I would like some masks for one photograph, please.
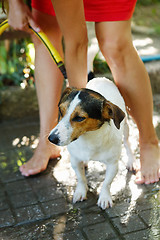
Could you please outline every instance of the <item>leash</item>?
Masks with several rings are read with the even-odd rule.
[[[52,58],[60,70],[66,80],[67,78],[67,76],[65,66],[61,57],[59,53],[58,52],[51,43],[46,35],[42,31],[38,32],[36,32],[29,24],[29,27],[32,31],[42,42],[48,50]],[[1,23],[0,26],[0,35],[9,27],[8,20],[7,18],[6,20]]]

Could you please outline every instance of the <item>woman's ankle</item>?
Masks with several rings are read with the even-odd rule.
[[[159,142],[159,140],[156,134],[157,133],[155,133],[145,136],[141,134],[140,133],[139,141],[140,147],[143,147],[151,145],[154,146],[152,145],[157,146],[158,146]]]

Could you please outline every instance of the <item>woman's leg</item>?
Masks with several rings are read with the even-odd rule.
[[[48,140],[48,135],[51,129],[55,126],[57,122],[58,110],[58,102],[60,98],[62,85],[63,81],[63,77],[60,71],[54,62],[44,44],[39,41],[35,36],[34,38],[35,48],[36,52],[35,67],[35,71],[36,87],[38,99],[40,116],[40,132],[39,143],[37,148],[32,158],[25,164],[20,167],[21,175],[27,176],[36,174],[46,169],[48,162],[51,157],[54,158],[60,156],[60,148],[52,144]],[[63,56],[62,45],[61,43],[62,37],[60,30],[55,17],[45,14],[33,9],[33,15],[37,23],[40,27],[46,34],[49,38],[55,48],[57,49],[61,56]]]
[[[96,23],[96,32],[100,47],[101,50],[112,72],[115,82],[123,96],[127,106],[130,114],[134,119],[136,123],[139,130],[140,158],[140,168],[137,173],[136,182],[140,184],[144,183],[147,184],[159,181],[160,173],[160,160],[158,144],[158,139],[156,135],[152,120],[153,108],[153,103],[150,82],[148,75],[145,69],[144,65],[138,55],[132,43],[131,30],[131,21],[121,21],[119,22],[106,22]]]
[[[52,0],[57,19],[58,22],[64,37],[65,43],[65,63],[67,71],[67,74],[70,86],[79,87],[77,88],[85,87],[87,82],[87,48],[88,46],[87,31],[84,14],[83,0],[79,0],[75,1],[71,0]]]

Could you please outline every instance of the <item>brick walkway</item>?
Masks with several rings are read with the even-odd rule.
[[[124,166],[125,156],[125,151],[122,152],[122,159],[120,162],[120,170],[112,185],[111,190],[114,202],[113,208],[104,211],[96,206],[97,198],[97,192],[104,176],[105,170],[103,164],[91,162],[88,167],[87,174],[89,185],[89,192],[87,201],[72,205],[72,196],[75,185],[75,178],[74,173],[70,166],[66,149],[62,153],[62,159],[50,161],[47,170],[43,173],[33,177],[26,178],[21,175],[18,169],[18,165],[27,160],[32,156],[33,150],[37,143],[39,125],[37,121],[31,121],[25,120],[17,122],[0,123],[0,223],[0,239],[11,240],[31,239],[80,240],[135,239],[137,240],[145,239],[156,240],[160,239],[160,183],[155,184],[148,186],[138,186],[133,183],[135,177],[132,173],[128,173]],[[131,121],[131,138],[133,150],[138,158],[138,149],[136,145],[137,139],[137,130]],[[155,114],[154,118],[160,125],[160,117]]]

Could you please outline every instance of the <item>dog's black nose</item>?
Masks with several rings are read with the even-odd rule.
[[[59,145],[59,137],[58,136],[54,134],[50,134],[48,138],[48,140],[52,143],[56,145]]]

